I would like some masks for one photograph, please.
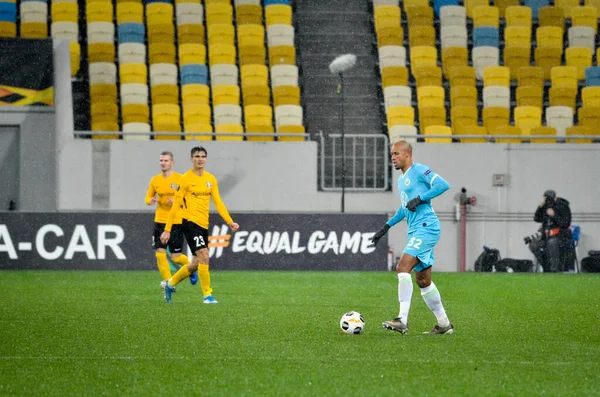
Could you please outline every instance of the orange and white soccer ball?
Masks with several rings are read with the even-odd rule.
[[[356,335],[362,333],[365,327],[365,321],[363,317],[360,313],[355,311],[351,311],[344,314],[340,321],[340,327],[343,332],[347,334],[351,334]]]

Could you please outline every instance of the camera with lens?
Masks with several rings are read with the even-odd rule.
[[[526,245],[531,243],[532,241],[541,239],[542,235],[542,233],[538,231],[534,234],[524,237],[524,244]]]

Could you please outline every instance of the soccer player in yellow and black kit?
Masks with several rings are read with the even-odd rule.
[[[161,242],[160,237],[163,231],[173,204],[176,191],[181,174],[172,170],[174,164],[173,153],[164,150],[159,157],[159,164],[161,172],[153,177],[150,181],[145,199],[146,205],[152,205],[157,204],[154,221],[154,228],[153,232],[152,245],[155,250],[155,254],[159,271],[163,280],[168,280],[171,276],[170,266],[168,262],[166,248],[169,248],[171,261],[181,266],[186,266],[189,262],[187,256],[183,254],[183,237],[181,229],[181,210],[177,213],[172,230],[172,237],[167,245]],[[191,284],[196,284],[198,276],[195,272],[190,278]]]
[[[199,275],[204,297],[203,303],[208,304],[218,303],[212,295],[212,289],[210,285],[208,239],[208,234],[210,199],[212,199],[218,212],[234,233],[239,229],[239,225],[233,221],[221,199],[218,188],[218,184],[215,176],[205,170],[207,158],[207,150],[202,147],[193,147],[191,151],[191,159],[193,167],[180,178],[177,192],[163,233],[160,238],[165,245],[171,237],[172,227],[177,216],[177,209],[183,204],[182,227],[183,233],[194,256],[191,263],[181,268],[169,280],[165,280],[160,284],[164,289],[166,302],[170,302],[174,286],[189,276],[193,272],[197,270]]]

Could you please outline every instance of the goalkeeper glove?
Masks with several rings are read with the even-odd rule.
[[[386,223],[379,231],[375,233],[371,240],[373,245],[376,245],[379,240],[385,235],[390,228],[390,226]]]
[[[416,207],[422,203],[420,196],[417,196],[417,197],[409,201],[406,205],[406,207],[409,211],[414,212],[416,211]]]

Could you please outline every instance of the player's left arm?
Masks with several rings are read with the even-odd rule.
[[[239,228],[238,224],[234,222],[220,196],[218,185],[218,182],[214,179],[211,191],[211,197],[219,214],[230,228],[235,232]]]

